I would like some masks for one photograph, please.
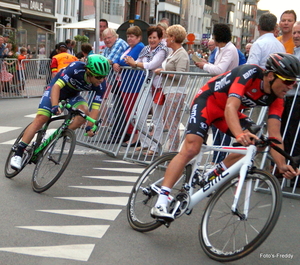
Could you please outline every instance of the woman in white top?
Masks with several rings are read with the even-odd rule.
[[[126,61],[130,66],[142,68],[150,70],[149,78],[151,78],[153,73],[152,70],[162,67],[162,63],[168,55],[168,48],[161,42],[163,37],[163,32],[161,28],[157,26],[152,26],[147,29],[148,41],[149,45],[145,46],[139,55],[138,59],[135,61],[132,57],[127,57]],[[154,125],[153,138],[156,139],[157,143],[153,142],[151,147],[151,139],[142,133],[140,134],[140,138],[141,146],[136,148],[136,151],[144,150],[146,155],[152,155],[156,152],[157,144],[160,140],[159,137],[161,136],[163,127],[162,124],[157,123],[161,121],[159,118],[162,106],[155,104],[152,100],[152,94],[150,90],[148,93],[143,95],[145,97],[145,104],[139,107],[137,111],[138,121],[138,129],[144,132],[149,132],[146,122],[149,111],[152,106],[154,111],[153,122]],[[154,77],[152,85],[154,89],[161,87],[159,77],[158,75]]]
[[[166,127],[169,131],[168,130],[169,146],[169,151],[177,151],[179,147],[180,139],[179,129],[181,112],[184,102],[185,96],[187,92],[186,88],[186,84],[187,76],[179,74],[168,74],[167,79],[163,81],[163,92],[166,96],[166,100],[164,105],[165,109],[165,119]],[[155,70],[155,74],[159,74],[164,71],[189,72],[189,68],[190,62],[189,56],[187,52],[182,46],[182,44],[185,39],[187,34],[185,28],[180,25],[173,25],[168,28],[166,32],[167,36],[166,41],[168,47],[172,48],[173,52],[169,55],[163,63],[161,68]]]

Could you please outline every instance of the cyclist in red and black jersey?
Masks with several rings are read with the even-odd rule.
[[[225,73],[212,78],[198,92],[192,105],[186,137],[180,152],[176,155],[170,163],[166,171],[162,185],[160,194],[156,204],[151,210],[152,217],[173,219],[174,217],[167,211],[168,201],[168,196],[173,186],[179,178],[186,164],[199,153],[201,147],[207,136],[209,127],[212,123],[223,132],[236,138],[237,141],[244,146],[252,145],[257,136],[251,133],[247,130],[254,122],[240,111],[245,108],[252,108],[258,106],[269,106],[268,125],[268,132],[270,137],[275,137],[281,141],[280,128],[281,120],[281,115],[283,111],[283,99],[287,91],[293,88],[297,78],[300,74],[300,62],[295,56],[288,54],[278,53],[270,55],[266,62],[266,71],[255,65],[243,65]],[[275,151],[271,149],[271,154],[280,172],[286,178],[292,178],[300,174],[300,170],[295,171],[291,166],[286,164],[285,158]],[[217,166],[224,170],[229,167],[241,157],[236,154],[230,154]],[[282,143],[280,148],[284,149]]]

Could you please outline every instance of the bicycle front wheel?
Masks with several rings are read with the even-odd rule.
[[[68,165],[72,157],[75,148],[76,142],[76,136],[73,130],[67,129],[58,137],[52,140],[45,149],[40,152],[42,152],[41,156],[38,161],[34,170],[32,180],[32,187],[34,191],[39,193],[45,191],[51,187],[60,177]]]
[[[237,187],[238,178],[231,180],[221,187],[209,201],[203,216],[199,231],[200,243],[205,253],[212,259],[222,262],[237,260],[249,254],[262,244],[274,228],[280,214],[282,201],[282,195],[278,180],[269,173],[259,169],[254,169],[248,173],[238,202],[236,213],[233,213],[231,208],[235,192]]]
[[[154,207],[158,197],[162,183],[166,169],[170,162],[174,157],[178,153],[168,153],[161,156],[152,162],[141,174],[134,186],[129,197],[127,208],[127,218],[131,227],[135,230],[142,232],[145,232],[153,230],[159,227],[162,223],[156,219],[152,218],[150,214],[151,207]],[[189,166],[188,168],[187,166],[178,182],[174,186],[171,193],[170,192],[170,197],[174,197],[177,192],[182,189],[184,182],[185,184],[186,174],[190,174]]]

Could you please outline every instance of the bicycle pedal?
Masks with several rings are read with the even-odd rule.
[[[157,220],[168,228],[170,227],[171,222],[169,221],[167,221],[163,219],[157,219]]]

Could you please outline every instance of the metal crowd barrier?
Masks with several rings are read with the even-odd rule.
[[[17,59],[6,58],[6,59],[0,61],[1,65],[0,84],[0,97],[2,98],[37,97],[42,96],[45,86],[49,83],[51,76],[50,65],[51,59],[28,59],[22,60],[20,64],[19,64]],[[17,70],[17,65],[18,63],[21,70]],[[8,75],[4,72],[6,71],[10,74]],[[5,78],[10,75],[10,79]]]
[[[107,90],[100,108],[100,116],[102,119],[101,127],[100,125],[97,135],[92,138],[86,137],[84,135],[84,128],[77,130],[77,142],[88,147],[102,151],[112,156],[117,156],[122,146],[122,144],[126,139],[127,130],[131,127],[131,122],[134,111],[140,103],[143,93],[139,93],[134,96],[133,93],[123,94],[120,89],[131,87],[133,89],[140,88],[142,92],[144,88],[148,86],[147,82],[149,82],[148,75],[148,70],[136,69],[124,66],[119,74],[112,70],[106,79],[106,88]],[[86,93],[85,94],[86,99],[91,102],[93,95]],[[126,94],[128,97],[126,100]]]

